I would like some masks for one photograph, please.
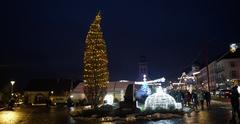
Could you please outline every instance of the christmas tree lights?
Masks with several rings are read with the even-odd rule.
[[[106,93],[108,80],[109,79],[108,64],[106,45],[106,44],[103,38],[103,34],[101,31],[101,27],[100,25],[101,21],[101,17],[100,12],[96,15],[95,19],[91,25],[87,35],[86,37],[84,55],[83,66],[84,64],[83,70],[84,90],[84,92],[89,102],[91,103],[92,107],[96,107],[99,104],[103,102],[103,99]]]

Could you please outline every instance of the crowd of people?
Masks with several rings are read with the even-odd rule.
[[[175,98],[176,102],[181,102],[183,106],[187,106],[192,108],[196,111],[198,111],[201,107],[201,111],[202,110],[206,109],[204,107],[206,103],[206,107],[209,108],[211,103],[211,96],[210,92],[202,90],[195,90],[190,93],[189,91],[183,90],[173,90],[168,93]],[[231,102],[232,112],[232,121],[236,121],[236,118],[237,116],[240,121],[240,97],[239,88],[238,84],[233,84],[232,86],[230,98]]]
[[[204,110],[204,105],[205,103],[208,109],[210,106],[211,99],[211,95],[210,92],[202,90],[195,90],[191,92],[190,92],[186,90],[179,90],[175,91],[176,90],[172,91],[169,94],[175,98],[176,102],[178,102],[182,103],[182,106],[186,106],[191,107],[195,110],[198,111],[201,106],[201,110]]]

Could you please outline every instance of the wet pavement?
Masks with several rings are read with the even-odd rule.
[[[19,107],[14,110],[15,111],[11,111],[3,110],[5,111],[0,111],[0,124],[78,124],[82,124],[84,123],[91,124],[95,122],[85,122],[78,120],[76,120],[69,116],[68,111],[66,108],[59,108],[53,107],[55,108],[48,108],[43,106],[41,107]],[[143,121],[131,122],[133,124],[231,124],[230,122],[231,116],[231,112],[230,105],[228,104],[215,103],[212,107],[211,109],[206,109],[202,111],[196,112],[195,111],[190,114],[186,114],[181,118],[170,119],[166,120],[152,121],[151,120],[147,121]],[[112,124],[117,123],[105,122],[107,123],[102,123],[105,124]]]
[[[44,106],[40,106],[42,107],[18,107],[13,111],[5,110],[0,112],[0,124],[75,124],[75,121],[69,116],[68,111],[64,108],[48,108]]]
[[[231,111],[230,104],[215,103],[210,109],[206,109],[197,111],[193,111],[192,113],[188,114],[186,114],[181,118],[172,119],[155,121],[141,122],[137,122],[137,124],[236,124],[230,121],[231,117]],[[238,120],[237,121],[238,123]]]

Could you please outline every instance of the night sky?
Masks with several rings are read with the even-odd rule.
[[[108,50],[109,68],[111,81],[123,79],[134,80],[138,79],[138,63],[142,55],[146,56],[148,61],[150,78],[153,79],[164,76],[168,79],[176,79],[184,71],[196,62],[202,63],[207,57],[211,59],[227,51],[230,43],[240,41],[240,5],[238,1],[226,0],[125,0],[29,0],[12,0],[2,4],[1,11],[3,36],[1,36],[0,55],[1,59],[0,64],[1,80],[5,81],[13,79],[21,84],[25,84],[29,79],[44,78],[72,78],[81,80],[82,75],[83,52],[85,40],[89,27],[98,11],[101,10],[103,19],[101,24]]]

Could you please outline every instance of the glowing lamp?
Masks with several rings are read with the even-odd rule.
[[[104,97],[104,101],[106,101],[106,104],[113,105],[113,101],[114,99],[113,94],[108,94]]]
[[[11,85],[13,86],[15,83],[15,81],[10,81]]]
[[[238,47],[239,46],[235,43],[231,44],[230,45],[230,50],[232,53],[236,52],[236,51]]]

